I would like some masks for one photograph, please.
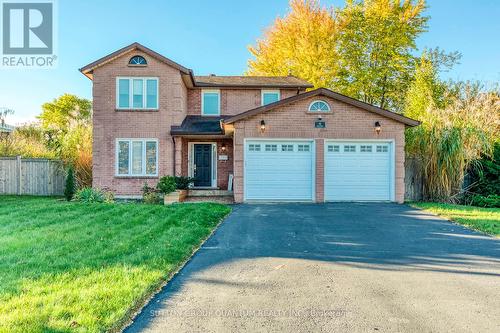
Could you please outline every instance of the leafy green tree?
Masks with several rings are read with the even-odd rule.
[[[283,18],[277,18],[272,26],[265,33],[264,38],[257,41],[255,46],[250,46],[249,51],[256,58],[248,61],[249,68],[247,74],[252,75],[284,76],[293,75],[305,79],[310,82],[316,87],[331,87],[333,78],[337,75],[338,66],[336,46],[337,38],[337,26],[332,9],[322,8],[317,0],[290,0],[291,11]]]
[[[50,102],[46,103],[42,105],[42,113],[37,117],[40,119],[42,127],[46,130],[67,131],[79,125],[89,125],[91,121],[92,107],[91,101],[71,94],[65,94]]]
[[[412,82],[415,66],[415,59],[413,54],[416,50],[416,39],[426,30],[428,18],[424,13],[426,6],[424,0],[406,0],[402,1],[384,0],[371,0],[359,1],[349,0],[344,8],[338,12],[338,19],[340,27],[338,50],[340,71],[335,79],[334,88],[347,95],[384,108],[401,111],[407,87]]]

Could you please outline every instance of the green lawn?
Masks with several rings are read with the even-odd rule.
[[[91,204],[69,203],[60,199],[46,198],[0,196],[0,332],[97,332],[120,327],[133,311],[138,308],[153,291],[181,265],[229,212],[229,207],[217,204],[185,204],[169,206],[134,204]]]
[[[456,222],[471,228],[496,236],[500,236],[500,208],[486,208],[458,205],[435,203],[411,203],[411,205],[416,207],[421,208]]]

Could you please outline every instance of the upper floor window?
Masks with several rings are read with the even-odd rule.
[[[118,109],[158,109],[158,78],[123,77],[117,77],[117,96],[116,100]]]
[[[211,116],[216,116],[220,115],[220,91],[218,90],[203,90],[202,93],[202,99],[201,103],[202,109],[202,115]]]
[[[318,100],[312,102],[309,107],[309,112],[328,112],[331,110],[329,104],[324,101],[320,100]]]
[[[262,90],[261,97],[262,105],[265,105],[276,102],[280,100],[280,91],[278,90]]]
[[[129,65],[134,65],[134,66],[138,65],[142,65],[143,66],[147,65],[147,62],[145,58],[141,56],[133,56],[129,61]]]

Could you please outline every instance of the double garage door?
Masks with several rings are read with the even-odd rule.
[[[315,152],[314,140],[279,141],[269,140],[252,140],[245,143],[245,162],[244,183],[245,200],[290,201],[315,201],[315,177],[316,173]],[[371,141],[362,142],[332,141],[326,140],[324,147],[325,151],[324,160],[324,201],[386,201],[393,200],[393,155],[391,142]]]

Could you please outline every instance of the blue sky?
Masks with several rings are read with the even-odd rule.
[[[88,0],[84,1],[58,0],[58,24],[59,65],[55,70],[0,70],[0,106],[15,109],[15,115],[7,120],[10,124],[33,120],[40,111],[40,105],[66,92],[91,98],[91,82],[79,72],[79,68],[111,52],[135,41],[139,42],[193,70],[198,74],[238,75],[245,71],[250,54],[247,49],[278,16],[283,16],[288,10],[288,0],[255,0],[251,1],[217,0],[210,1],[198,0],[173,1],[133,0]],[[429,30],[418,41],[419,48],[438,46],[447,51],[460,51],[463,56],[460,64],[444,77],[463,80],[476,79],[492,82],[500,81],[500,0],[428,0]],[[322,0],[321,4],[340,6],[345,2],[341,0]]]

